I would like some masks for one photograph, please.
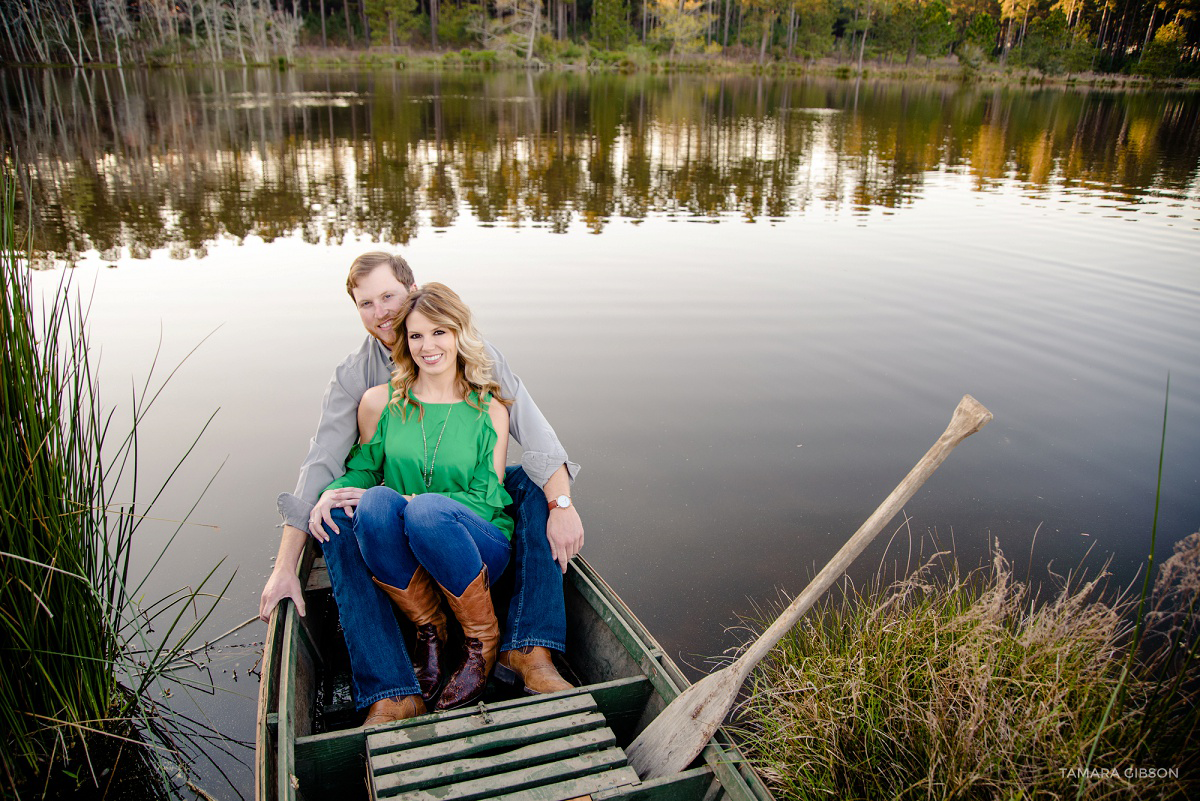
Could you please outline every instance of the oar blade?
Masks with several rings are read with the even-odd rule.
[[[626,750],[630,765],[644,781],[675,774],[683,770],[698,754],[720,726],[732,705],[743,678],[727,668],[706,677],[683,692],[662,711],[642,732]]]

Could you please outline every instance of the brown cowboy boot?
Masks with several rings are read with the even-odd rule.
[[[523,686],[526,694],[541,694],[571,689],[572,685],[563,678],[553,663],[550,650],[540,646],[525,646],[500,653],[495,670],[496,679],[511,685]]]
[[[414,672],[420,686],[423,699],[428,702],[435,696],[441,685],[443,674],[443,651],[447,640],[446,617],[441,608],[441,596],[436,585],[424,567],[418,567],[407,588],[402,590],[384,583],[373,577],[374,581],[391,599],[401,611],[416,627],[416,637],[413,655]]]
[[[426,714],[427,710],[423,699],[417,695],[383,698],[369,706],[368,715],[362,726],[370,726],[383,724],[411,718]]]
[[[482,696],[495,661],[499,642],[499,628],[490,596],[486,565],[478,576],[466,587],[461,596],[454,596],[446,587],[441,588],[463,631],[464,639],[465,661],[448,680],[435,708],[440,711],[470,704]]]

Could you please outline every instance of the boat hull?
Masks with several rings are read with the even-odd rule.
[[[679,775],[642,783],[625,763],[622,750],[690,683],[628,607],[582,557],[572,560],[563,584],[568,613],[566,669],[581,686],[571,691],[535,697],[490,692],[486,704],[368,729],[357,727],[362,715],[350,703],[347,660],[324,567],[309,548],[298,566],[309,612],[303,619],[286,599],[272,615],[264,648],[256,741],[256,798],[262,801],[388,797],[455,799],[497,798],[549,801],[590,795],[594,801],[771,801],[770,793],[723,729],[718,731],[695,762]]]

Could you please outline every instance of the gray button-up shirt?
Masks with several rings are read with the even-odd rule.
[[[284,522],[306,532],[311,511],[326,486],[345,473],[344,464],[351,448],[358,441],[357,408],[367,389],[389,381],[394,366],[388,349],[369,334],[361,347],[338,365],[323,397],[320,421],[301,468],[295,492],[279,494],[277,505]],[[501,387],[503,396],[514,400],[509,415],[511,437],[523,446],[522,466],[529,478],[541,486],[565,463],[572,482],[580,467],[569,460],[553,429],[544,417],[518,376],[513,373],[502,354],[489,343],[484,344],[493,363],[493,375]]]

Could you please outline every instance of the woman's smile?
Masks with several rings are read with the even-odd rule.
[[[440,375],[448,369],[456,368],[457,352],[457,338],[455,332],[447,326],[434,323],[418,311],[414,311],[409,314],[404,323],[409,351],[420,369],[432,375]]]

